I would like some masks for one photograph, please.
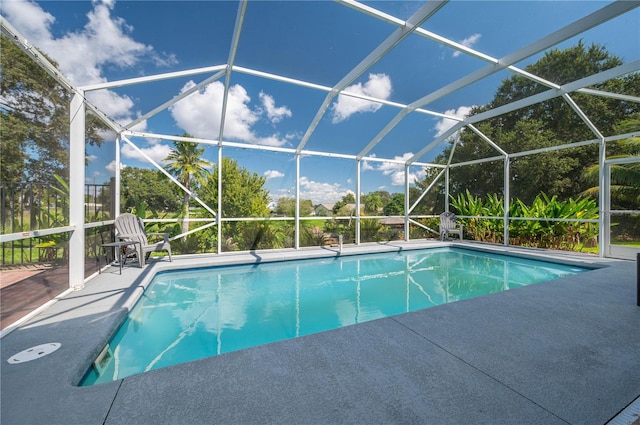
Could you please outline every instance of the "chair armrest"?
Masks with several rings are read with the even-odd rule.
[[[136,235],[130,234],[119,234],[115,237],[119,240],[126,240],[131,238]]]
[[[150,232],[152,233],[147,233],[147,236],[154,235],[158,235],[163,236],[165,242],[169,242],[169,234],[165,232]]]

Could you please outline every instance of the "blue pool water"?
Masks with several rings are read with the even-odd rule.
[[[105,356],[90,369],[81,385],[107,382],[154,369],[255,346],[474,297],[502,291],[586,271],[582,268],[460,249],[440,248],[405,252],[348,256],[326,259],[302,260],[252,265],[204,268],[160,273],[156,276],[110,343]]]

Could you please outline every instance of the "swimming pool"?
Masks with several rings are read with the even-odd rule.
[[[456,248],[435,248],[420,250],[234,266],[214,267],[158,273],[126,320],[90,369],[80,385],[88,385],[120,379],[135,374],[197,359],[376,319],[558,278],[588,270],[584,268]]]

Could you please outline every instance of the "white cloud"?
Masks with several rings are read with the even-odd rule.
[[[459,42],[463,45],[463,46],[471,48],[472,46],[476,44],[481,37],[481,34],[477,33],[474,34],[466,38]],[[453,57],[457,57],[461,55],[460,51],[457,50],[453,52]]]
[[[107,164],[105,168],[105,169],[111,173],[114,173],[116,168],[116,161],[114,160]],[[122,164],[121,168],[124,168],[124,165]]]
[[[375,170],[375,167],[372,165],[367,161],[362,161],[361,164],[361,168],[360,166],[361,171],[368,171]]]
[[[311,199],[314,204],[323,203],[334,203],[340,200],[343,196],[352,191],[343,187],[338,183],[334,183],[318,182],[310,180],[305,176],[300,176],[300,195],[301,199]]]
[[[156,162],[158,163],[162,163],[172,150],[170,146],[158,143],[145,148],[140,148],[141,151]],[[121,153],[124,158],[128,158],[136,160],[143,162],[148,162],[147,159],[136,150],[128,144],[124,144],[121,150]]]
[[[16,27],[29,42],[40,44],[40,40],[46,40],[51,38],[50,27],[55,21],[55,17],[41,9],[37,4],[29,1],[4,1],[2,7],[2,12],[10,21],[13,26]]]
[[[436,131],[436,137],[439,137],[452,127],[459,121],[452,119],[443,118],[437,122],[435,127]],[[463,119],[471,112],[472,106],[461,106],[456,110],[452,109],[444,112],[445,115],[456,117]]]
[[[169,109],[178,126],[182,128],[195,137],[217,139],[220,129],[224,91],[223,83],[216,81],[197,91],[173,105]],[[273,146],[281,146],[287,143],[286,139],[281,138],[278,133],[264,137],[258,136],[251,127],[260,119],[260,110],[254,111],[249,106],[250,98],[246,90],[240,85],[234,85],[229,89],[224,129],[225,138],[233,139],[251,143]],[[194,81],[190,81],[183,87],[182,92],[189,90],[195,86]]]
[[[405,167],[403,163],[382,162],[377,170],[382,172],[382,174],[391,178],[391,185],[396,186],[400,186],[404,185],[405,179]],[[418,166],[415,171],[409,173],[409,182],[410,184],[425,178],[425,173],[423,169]],[[405,162],[414,155],[413,153],[409,152],[399,156],[394,157],[393,159]]]
[[[274,124],[280,122],[283,118],[292,116],[292,111],[285,106],[276,107],[274,98],[272,96],[265,93],[261,91],[259,94],[259,97],[270,121]]]
[[[115,121],[123,125],[125,125],[133,121],[133,114],[134,102],[127,96],[123,95],[119,95],[111,91],[103,90],[101,91],[87,92],[87,97],[94,105],[98,106],[100,110]],[[136,126],[135,129],[142,132],[146,127],[146,121]]]
[[[332,123],[338,123],[347,119],[352,115],[356,113],[371,112],[377,111],[382,105],[378,103],[343,95],[339,95],[337,100],[332,107]],[[346,88],[345,92],[367,96],[383,100],[387,100],[390,96],[392,91],[392,84],[389,75],[382,74],[369,74],[369,79],[365,84],[359,83],[353,85]]]
[[[40,8],[36,3],[29,1],[3,1],[3,13],[7,18],[25,37],[32,44],[57,61],[60,71],[76,86],[105,82],[103,68],[108,67],[131,68],[139,65],[142,61],[150,60],[159,65],[175,63],[174,56],[161,56],[150,46],[136,41],[129,35],[134,29],[122,19],[111,15],[114,4],[113,0],[93,2],[93,8],[87,15],[87,22],[83,28],[55,39],[50,29],[55,22],[55,18]],[[135,115],[132,110],[133,102],[129,97],[119,95],[111,91],[92,92],[90,99],[103,111],[118,121],[127,122]]]
[[[281,172],[276,170],[268,170],[264,172],[264,175],[267,179],[268,180],[275,178],[279,178],[284,177],[284,173]]]
[[[362,162],[361,160],[360,170],[363,171],[369,171],[374,170],[376,169],[374,165],[370,164],[368,161],[364,160]],[[375,154],[371,154],[370,157],[375,158],[376,156]]]
[[[264,137],[256,137],[252,140],[247,140],[257,144],[277,147],[282,146],[287,143],[287,139],[281,139],[279,133],[270,136]]]

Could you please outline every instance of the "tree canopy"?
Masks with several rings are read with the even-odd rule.
[[[277,202],[274,212],[279,215],[290,217],[295,217],[295,198],[291,197],[280,197]],[[313,205],[311,200],[300,200],[300,216],[306,217],[311,215],[313,211]]]
[[[189,192],[196,188],[205,181],[211,163],[202,158],[204,152],[204,148],[194,143],[174,141],[174,147],[166,158],[167,165],[165,167]],[[188,221],[189,215],[189,201],[191,197],[189,193],[185,191],[183,193],[184,218]],[[189,223],[184,221],[182,226],[182,230],[185,234],[189,228]],[[182,137],[191,137],[187,133]]]
[[[0,177],[1,181],[22,182],[55,183],[54,175],[68,176],[69,140],[69,112],[71,95],[50,76],[34,61],[29,58],[18,46],[3,35],[0,39],[0,92],[1,99],[0,110],[0,137],[2,141],[2,156],[0,160]],[[102,140],[98,132],[105,127],[94,115],[86,114],[86,139],[89,144],[99,144]],[[55,64],[54,60],[46,59]]]
[[[227,157],[222,158],[222,213],[224,217],[269,217],[269,192],[264,186],[266,182],[266,178],[239,166],[237,161]],[[200,189],[202,199],[210,205],[217,205],[218,195],[218,165],[214,164],[213,172],[208,174]]]
[[[126,167],[121,170],[121,207],[128,211],[145,203],[148,210],[156,212],[168,211],[175,212],[179,210],[181,197],[178,189],[160,170],[134,167]]]
[[[522,152],[596,139],[595,135],[562,96],[478,123],[475,127],[507,153]],[[541,191],[566,200],[582,193],[591,186],[585,177],[585,170],[597,161],[598,149],[597,144],[513,158],[510,165],[510,196],[531,203]],[[483,163],[452,168],[450,177],[452,194],[461,193],[467,189],[474,195],[482,197],[491,193],[504,194],[504,172],[500,153],[488,143],[469,129],[465,129],[460,135],[452,160],[452,164],[484,158],[498,157],[496,163]],[[555,84],[562,84],[588,76],[622,64],[622,60],[611,54],[602,46],[595,45],[586,46],[581,41],[575,46],[562,50],[552,49],[535,62],[524,69]],[[616,133],[617,125],[640,111],[638,103],[584,93],[571,93],[571,98],[604,136]],[[515,75],[503,81],[490,102],[471,111],[472,116],[523,98],[548,90],[548,87],[519,75]],[[640,96],[640,74],[635,73],[596,85],[593,89],[636,96]],[[440,156],[436,157],[436,162],[446,164],[454,145],[453,138]]]

